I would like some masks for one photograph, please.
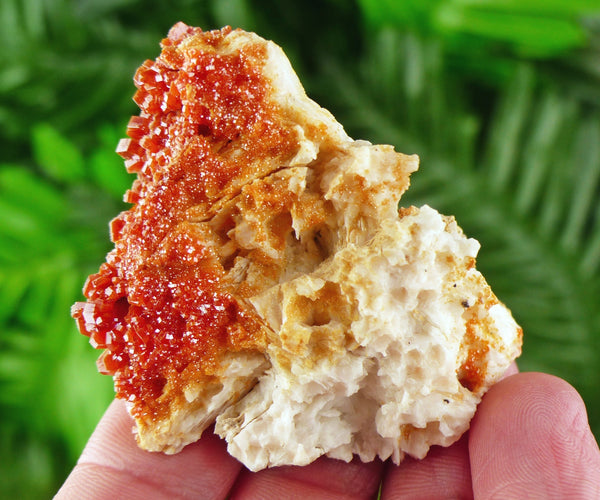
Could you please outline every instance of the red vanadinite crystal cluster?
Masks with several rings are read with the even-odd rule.
[[[221,284],[224,271],[214,250],[203,243],[202,236],[190,219],[208,211],[215,201],[239,188],[240,178],[249,177],[243,170],[259,157],[285,150],[286,131],[271,118],[272,111],[264,96],[267,85],[255,65],[263,55],[258,52],[233,51],[224,55],[214,50],[232,30],[228,29],[207,33],[178,24],[162,43],[162,53],[156,61],[145,61],[133,78],[138,89],[134,98],[141,110],[140,116],[132,117],[127,130],[128,139],[121,140],[118,149],[128,171],[138,175],[124,199],[134,205],[111,223],[111,236],[115,246],[98,273],[89,277],[84,289],[87,302],[74,304],[72,312],[81,332],[89,337],[93,346],[105,350],[98,362],[100,372],[114,375],[117,395],[132,402],[134,411],[144,414],[158,411],[153,401],[160,397],[166,382],[174,384],[191,376],[210,377],[217,368],[219,356],[226,351],[256,347],[253,336],[258,330],[256,321]],[[236,154],[230,153],[230,144],[235,144]],[[192,37],[197,43],[187,43]]]

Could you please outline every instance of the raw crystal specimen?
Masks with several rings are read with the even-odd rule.
[[[253,470],[280,464],[307,464],[323,454],[349,461],[355,453],[364,461],[391,457],[397,464],[406,453],[423,458],[431,445],[450,445],[467,429],[481,397],[520,353],[521,330],[474,266],[479,243],[466,238],[454,220],[427,206],[398,209],[399,200],[417,166],[417,158],[394,152],[393,147],[352,140],[330,114],[308,98],[280,47],[253,34],[227,28],[207,33],[180,23],[172,28],[156,61],[146,61],[134,76],[141,113],[130,120],[127,136],[117,147],[129,171],[138,177],[124,197],[133,207],[111,222],[111,236],[115,245],[97,274],[90,276],[83,291],[88,301],[73,305],[72,314],[94,347],[105,350],[97,363],[101,372],[113,375],[117,397],[125,399],[136,422],[138,443],[145,449],[173,453],[199,438],[206,427],[216,420],[216,431],[229,442],[229,452]]]

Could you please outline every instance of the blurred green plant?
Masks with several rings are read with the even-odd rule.
[[[402,203],[429,204],[443,212],[454,214],[466,233],[483,243],[478,264],[501,299],[509,305],[525,331],[525,348],[520,367],[556,373],[575,385],[584,395],[596,435],[600,435],[600,308],[600,206],[600,3],[596,0],[559,1],[511,0],[344,1],[298,2],[275,0],[178,0],[170,2],[131,0],[4,0],[0,4],[0,42],[5,49],[0,64],[0,347],[0,498],[47,498],[64,479],[112,395],[110,378],[98,375],[93,362],[97,354],[77,332],[69,315],[70,304],[79,298],[86,275],[97,270],[110,246],[107,224],[124,206],[119,198],[131,182],[114,150],[129,115],[137,112],[131,100],[133,71],[143,60],[158,55],[158,43],[171,25],[180,20],[209,29],[229,24],[252,30],[283,45],[311,95],[335,114],[353,136],[392,144],[400,151],[419,154],[422,165]]]
[[[93,423],[104,410],[112,397],[111,381],[97,374],[94,364],[95,353],[78,334],[68,313],[70,305],[81,294],[82,276],[97,269],[99,257],[108,250],[107,222],[123,205],[117,201],[131,181],[116,153],[106,154],[121,134],[112,126],[98,128],[98,149],[88,156],[83,156],[77,146],[47,123],[40,123],[32,129],[32,147],[35,169],[13,164],[0,164],[0,210],[3,216],[0,233],[0,323],[3,327],[0,339],[0,407],[2,414],[2,467],[0,474],[3,497],[21,497],[20,490],[25,484],[38,494],[55,487],[56,477],[66,473],[65,467],[79,454],[91,431]]]

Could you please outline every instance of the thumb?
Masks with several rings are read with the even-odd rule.
[[[474,498],[600,498],[600,451],[589,426],[585,406],[579,394],[566,382],[556,377],[539,373],[521,373],[505,379],[492,388],[483,399],[471,427],[469,444]]]

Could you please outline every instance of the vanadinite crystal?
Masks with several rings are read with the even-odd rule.
[[[210,378],[223,353],[238,350],[263,350],[264,336],[255,314],[234,298],[223,281],[223,263],[213,249],[206,245],[195,221],[206,219],[217,202],[237,194],[241,185],[262,174],[254,164],[265,157],[284,161],[295,154],[296,143],[288,139],[289,130],[272,118],[271,104],[265,100],[264,91],[267,84],[255,67],[264,56],[254,47],[227,55],[182,45],[184,38],[202,33],[200,29],[179,26],[162,43],[162,53],[156,61],[146,61],[137,71],[134,80],[138,89],[134,97],[142,112],[129,121],[126,138],[120,142],[117,151],[124,159],[128,171],[138,175],[124,200],[135,205],[111,222],[111,237],[115,247],[97,273],[89,277],[84,289],[87,302],[76,303],[71,310],[81,332],[89,337],[93,347],[105,350],[98,361],[99,371],[114,376],[117,396],[131,402],[134,415],[159,415],[170,402],[159,399],[167,379],[185,385],[189,379]],[[205,46],[216,45],[231,31],[227,29],[202,34]]]

